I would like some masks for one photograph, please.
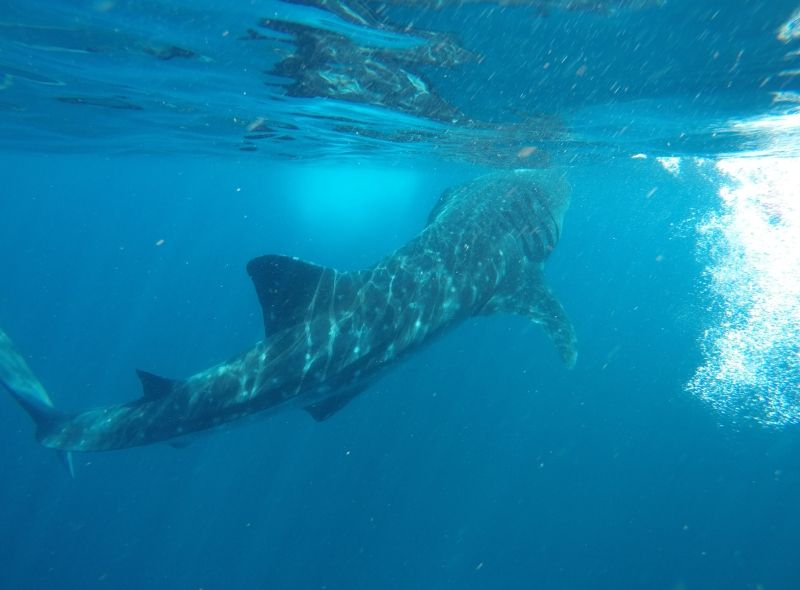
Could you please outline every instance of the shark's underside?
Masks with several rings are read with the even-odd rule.
[[[567,184],[553,171],[516,171],[487,175],[443,193],[421,234],[368,270],[339,271],[283,256],[269,255],[252,260],[247,267],[262,305],[266,339],[244,354],[179,382],[139,371],[144,396],[129,403],[68,415],[56,411],[45,391],[7,336],[0,331],[0,381],[36,421],[38,438],[44,446],[65,451],[103,451],[166,441],[240,420],[251,415],[300,406],[318,420],[327,419],[363,391],[389,367],[468,317],[500,313],[520,314],[543,326],[566,364],[572,367],[577,357],[575,335],[563,309],[544,282],[541,266],[558,241],[569,196]]]

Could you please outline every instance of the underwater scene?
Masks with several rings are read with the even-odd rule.
[[[0,589],[603,590],[797,590],[800,582],[800,0],[182,0],[3,0],[0,14]]]

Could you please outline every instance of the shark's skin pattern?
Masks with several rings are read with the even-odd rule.
[[[550,171],[514,171],[485,176],[444,193],[432,212],[426,229],[405,245],[367,271],[342,272],[279,256],[255,258],[248,266],[264,309],[267,339],[240,356],[177,383],[143,373],[144,398],[122,405],[92,410],[72,416],[52,416],[39,422],[38,439],[47,447],[71,451],[103,451],[165,441],[232,422],[257,413],[270,413],[289,407],[302,407],[321,421],[342,407],[388,368],[447,329],[474,315],[515,312],[543,325],[569,367],[576,359],[575,334],[562,309],[542,280],[542,264],[557,243],[569,199],[566,185]]]

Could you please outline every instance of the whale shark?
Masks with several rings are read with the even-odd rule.
[[[545,281],[542,266],[560,239],[564,216],[570,200],[569,187],[562,175],[552,170],[516,170],[489,174],[445,191],[431,211],[425,228],[407,243],[369,269],[343,271],[280,255],[265,255],[252,260],[246,265],[261,305],[266,338],[240,355],[180,381],[138,370],[143,395],[131,402],[72,414],[60,413],[9,337],[0,331],[0,382],[35,421],[40,444],[63,452],[104,451],[179,440],[205,430],[222,427],[255,415],[268,415],[290,408],[302,408],[317,421],[326,420],[346,406],[392,366],[468,318],[501,313],[517,314],[543,327],[567,367],[575,365],[577,355],[575,330]]]

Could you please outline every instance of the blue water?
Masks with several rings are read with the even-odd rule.
[[[183,450],[157,445],[109,453],[75,455],[75,480],[35,441],[29,417],[5,395],[0,401],[0,588],[372,589],[800,589],[800,438],[796,416],[779,427],[720,412],[685,387],[704,360],[703,335],[718,319],[707,270],[716,253],[698,246],[698,223],[723,206],[719,189],[728,182],[713,163],[737,157],[797,158],[798,127],[743,127],[737,123],[796,115],[798,99],[796,1],[676,1],[604,11],[549,1],[521,6],[482,4],[431,10],[405,5],[389,6],[379,25],[357,26],[322,9],[270,1],[226,8],[179,2],[5,2],[0,20],[0,174],[0,325],[14,340],[61,410],[71,411],[128,401],[140,395],[134,367],[182,378],[230,357],[263,338],[260,310],[244,266],[254,256],[277,252],[347,269],[366,267],[416,235],[442,190],[495,168],[566,165],[573,194],[561,241],[545,266],[546,277],[577,327],[580,357],[574,370],[566,370],[541,330],[516,317],[475,317],[410,358],[335,416],[319,424],[297,410],[204,437]],[[263,28],[267,41],[237,41],[264,16],[317,26],[373,47],[413,47],[426,37],[389,26],[412,18],[419,30],[452,32],[480,61],[454,66],[418,66],[429,84],[464,115],[460,121],[346,96],[291,96],[288,80],[268,73],[292,43]],[[790,360],[764,370],[787,377],[783,396],[790,402],[799,382]],[[191,48],[194,57],[160,59],[153,48]],[[680,175],[666,170],[665,156],[681,158]]]

